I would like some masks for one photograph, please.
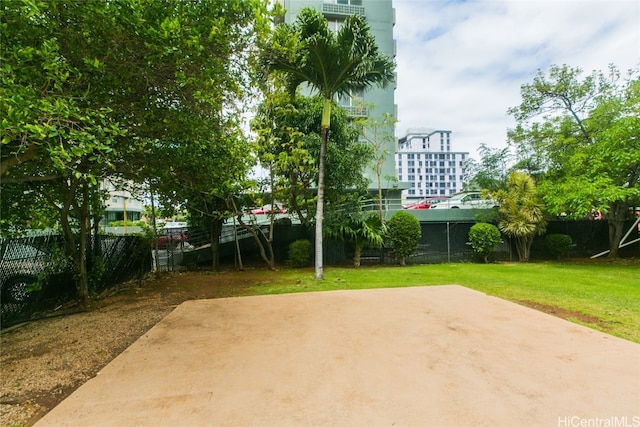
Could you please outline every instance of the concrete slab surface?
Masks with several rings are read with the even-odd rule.
[[[561,426],[640,426],[640,345],[463,287],[449,286],[323,292],[191,301],[181,305],[36,424],[40,427],[51,426]]]

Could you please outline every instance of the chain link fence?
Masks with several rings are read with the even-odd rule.
[[[3,328],[11,324],[31,318],[38,313],[54,310],[77,298],[76,277],[72,265],[64,254],[64,241],[60,235],[49,234],[0,239],[0,323]],[[87,267],[89,274],[89,292],[94,295],[98,295],[123,282],[142,276],[150,270],[150,248],[147,241],[137,236],[99,236],[93,236],[87,252]]]

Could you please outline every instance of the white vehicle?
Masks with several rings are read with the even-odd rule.
[[[451,197],[450,198],[432,206],[431,209],[490,209],[498,206],[497,201],[490,199],[484,199],[481,192],[467,192],[456,194]]]

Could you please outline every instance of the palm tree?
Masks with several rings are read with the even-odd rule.
[[[349,219],[341,223],[336,229],[329,232],[328,236],[338,238],[349,243],[354,247],[353,266],[357,268],[360,265],[362,250],[367,247],[376,248],[381,248],[384,242],[384,237],[386,234],[386,226],[380,216],[374,213],[367,216],[350,216]]]
[[[526,173],[515,171],[510,174],[507,184],[507,191],[501,190],[494,195],[500,204],[499,212],[501,218],[499,224],[500,230],[510,237],[515,237],[516,247],[520,261],[529,261],[531,245],[536,234],[542,234],[546,228],[546,222],[544,211],[544,205],[538,193],[534,180]]]
[[[304,8],[293,24],[283,24],[278,27],[263,52],[263,58],[266,69],[282,72],[288,89],[293,94],[302,83],[306,83],[321,94],[324,99],[321,126],[321,143],[318,168],[317,201],[315,232],[315,278],[323,281],[322,240],[322,232],[324,201],[324,181],[326,148],[333,99],[337,95],[350,96],[351,91],[365,89],[375,85],[384,87],[393,81],[395,65],[393,60],[380,52],[364,18],[356,15],[347,17],[343,25],[335,34],[329,29],[327,21],[322,14],[310,8]]]

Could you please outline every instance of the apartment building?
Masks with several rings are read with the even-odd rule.
[[[125,185],[114,185],[114,183],[107,181],[103,181],[101,185],[101,189],[108,192],[109,196],[105,203],[105,209],[102,221],[102,226],[108,226],[109,223],[115,221],[123,221],[126,216],[127,221],[136,221],[141,219],[141,215],[143,208],[143,202],[140,197],[133,194],[127,190]]]
[[[405,136],[399,138],[396,160],[399,181],[407,189],[403,191],[402,199],[408,202],[426,198],[438,198],[450,196],[463,190],[463,184],[465,180],[465,163],[469,157],[469,152],[452,151],[451,131],[422,128],[408,129]]]
[[[364,16],[381,52],[392,58],[396,56],[396,42],[393,36],[393,30],[395,23],[395,11],[392,6],[392,0],[279,0],[286,11],[283,22],[292,23],[302,9],[309,7],[321,12],[328,20],[330,28],[334,30],[339,29],[347,16],[354,15]],[[390,114],[394,122],[397,117],[397,108],[394,97],[395,85],[391,85],[383,89],[374,87],[365,91],[353,92],[350,97],[342,97],[337,100],[351,117],[371,118],[377,121],[381,122],[385,114]],[[381,171],[381,176],[396,176],[394,155],[396,148],[394,126],[390,125],[387,129],[377,129],[377,135],[390,135],[381,150],[389,153],[385,159]],[[377,189],[377,176],[373,169],[366,170],[366,175],[370,180],[370,190]],[[397,183],[389,182],[383,179],[383,186],[389,186],[385,191],[398,191]]]

